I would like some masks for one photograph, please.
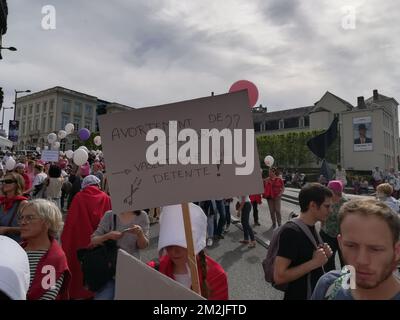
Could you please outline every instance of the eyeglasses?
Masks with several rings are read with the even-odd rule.
[[[6,179],[4,180],[0,180],[0,183],[5,184],[9,184],[16,183],[16,180],[10,179]]]
[[[19,216],[17,220],[18,220],[18,224],[22,224],[25,220],[27,224],[31,223],[34,220],[36,220],[40,218],[34,215],[27,215],[25,216]]]

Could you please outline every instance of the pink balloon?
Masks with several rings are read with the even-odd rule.
[[[232,85],[229,90],[229,93],[247,89],[248,93],[249,103],[249,108],[253,108],[257,102],[258,98],[259,95],[258,90],[254,83],[251,82],[246,80],[239,80]]]

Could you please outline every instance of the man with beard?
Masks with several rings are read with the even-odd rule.
[[[342,206],[339,215],[340,232],[338,236],[339,245],[350,274],[343,271],[332,271],[321,277],[315,289],[311,299],[318,300],[400,300],[400,280],[394,273],[397,265],[400,260],[400,218],[385,204],[375,199],[361,200],[352,200]]]

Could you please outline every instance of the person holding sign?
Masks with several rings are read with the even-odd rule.
[[[159,270],[158,271],[175,280],[187,288],[191,288],[192,282],[191,275],[188,264],[188,252],[181,205],[165,206],[161,211],[160,222],[160,227],[158,249],[162,255],[159,262],[154,261],[150,261],[148,265]],[[228,287],[227,276],[221,265],[205,254],[204,249],[206,245],[207,219],[206,215],[200,207],[190,202],[189,206],[194,246],[194,251],[196,256],[201,293],[204,298],[211,300],[228,300]]]

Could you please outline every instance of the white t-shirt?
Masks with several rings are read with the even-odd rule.
[[[47,177],[47,174],[43,172],[42,172],[38,174],[37,174],[34,179],[33,183],[33,187],[37,186],[38,185],[39,185],[44,182],[44,181]]]
[[[177,282],[181,284],[187,288],[191,288],[191,278],[190,271],[189,273],[183,274],[174,274],[174,277]]]

